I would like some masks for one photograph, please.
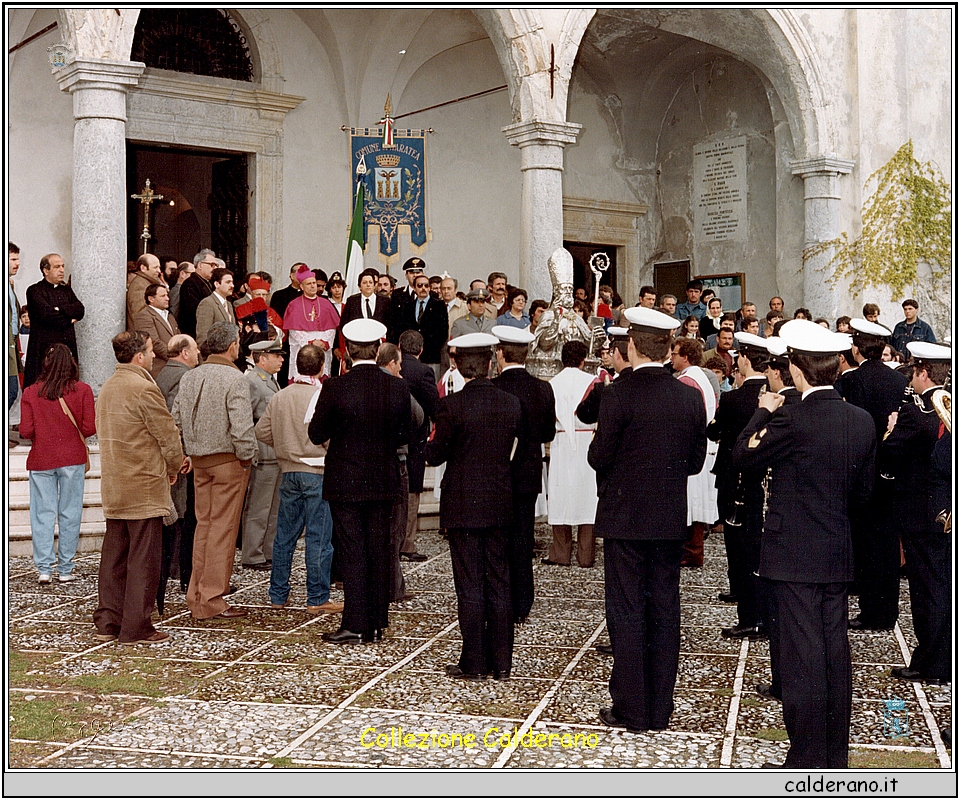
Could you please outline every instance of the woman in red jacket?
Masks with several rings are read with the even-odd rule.
[[[90,386],[79,381],[78,365],[67,345],[58,343],[50,347],[44,357],[41,376],[38,381],[25,389],[22,396],[20,433],[23,438],[33,440],[26,465],[29,472],[31,529],[35,565],[39,571],[39,584],[50,584],[55,561],[54,544],[54,523],[58,522],[59,538],[57,569],[60,583],[74,582],[74,558],[78,544],[83,504],[86,455],[85,438],[96,434],[94,397]]]

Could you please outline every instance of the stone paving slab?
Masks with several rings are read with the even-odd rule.
[[[190,752],[213,756],[232,756],[269,758],[289,744],[329,711],[317,706],[256,704],[236,702],[203,702],[171,699],[159,705],[156,709],[110,731],[93,737],[89,744],[108,748],[134,748]]]
[[[214,701],[245,701],[267,703],[291,703],[335,707],[381,672],[377,669],[352,667],[261,663],[238,663],[209,675],[191,696],[199,700]]]
[[[221,756],[200,756],[190,753],[157,753],[144,750],[123,750],[95,747],[77,747],[43,765],[48,768],[59,769],[137,769],[166,770],[187,769],[191,770],[212,769],[259,769],[263,763],[263,759],[258,757],[246,759],[232,758]]]
[[[573,599],[557,596],[535,596],[534,603],[530,615],[530,621],[541,619],[557,620],[562,619],[592,620],[598,622],[605,620],[605,604],[603,600],[577,598]]]
[[[73,597],[56,594],[16,594],[11,592],[10,601],[7,607],[8,620],[20,620],[25,618],[46,620],[55,619],[69,619],[77,614],[77,609],[82,605],[89,613],[87,620],[92,619],[92,613],[96,606],[95,598],[80,599]]]

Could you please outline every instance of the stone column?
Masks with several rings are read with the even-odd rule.
[[[563,149],[567,144],[574,143],[582,126],[574,123],[544,121],[536,119],[511,125],[502,129],[511,145],[518,146],[521,151],[522,186],[519,285],[527,289],[530,299],[551,300],[552,286],[547,267],[547,259],[563,242],[562,174],[563,166]]]
[[[840,175],[851,174],[855,162],[827,155],[790,162],[792,174],[800,176],[804,181],[805,248],[836,238],[840,233]],[[807,261],[804,267],[804,290],[803,305],[811,310],[815,316],[823,316],[833,321],[839,313],[841,297],[835,291],[824,268],[832,256],[832,251],[827,251]]]
[[[74,133],[72,199],[72,254],[70,268],[72,287],[85,308],[85,317],[77,326],[81,378],[92,386],[95,394],[114,371],[115,362],[110,340],[125,328],[127,237],[127,201],[125,143],[126,95],[128,88],[137,84],[145,65],[139,62],[77,59],[55,73],[61,89],[73,95],[75,124]]]

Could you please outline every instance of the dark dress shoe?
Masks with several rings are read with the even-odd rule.
[[[381,642],[383,638],[383,629],[376,629],[370,633],[363,633],[363,641],[368,643],[372,643]]]
[[[888,626],[884,625],[873,625],[865,623],[859,616],[848,620],[848,629],[854,631],[869,632],[892,631],[895,626],[892,624]]]
[[[723,638],[742,638],[757,639],[766,636],[761,625],[739,625],[721,629],[721,634]]]
[[[335,644],[360,644],[363,640],[363,635],[360,633],[356,633],[345,629],[341,629],[332,633],[328,632],[322,634],[321,639],[324,641]]]
[[[725,603],[737,603],[738,599],[736,595],[731,593],[718,593],[718,600]]]
[[[571,565],[569,563],[565,564],[560,562],[553,561],[548,558],[541,558],[541,564],[568,567]]]
[[[949,684],[949,679],[944,679],[928,677],[924,677],[920,672],[909,667],[894,667],[890,673],[891,677],[914,682],[919,682],[931,685],[941,686]]]
[[[782,698],[772,692],[772,686],[769,684],[757,684],[755,688],[758,695],[768,700],[772,700],[778,702],[782,702]]]
[[[608,707],[602,707],[599,711],[599,717],[604,724],[610,727],[626,729],[628,732],[641,733],[644,729],[632,728],[615,716],[612,708]]]
[[[493,677],[495,681],[506,681],[510,680],[511,676],[511,670],[505,670],[501,671],[493,671]]]
[[[608,655],[612,656],[614,653],[612,644],[599,644],[595,646],[596,653],[597,652],[604,655]]]
[[[784,765],[771,762],[764,762],[761,767],[761,769],[783,769]]]
[[[234,607],[229,607],[222,612],[214,616],[213,619],[233,619],[245,617],[248,615],[248,611],[245,609]]]
[[[271,563],[267,562],[260,562],[262,563],[248,564],[243,564],[241,565],[243,569],[246,569],[258,571],[268,571],[272,569]]]
[[[424,554],[421,554],[417,552],[408,553],[404,552],[401,552],[400,555],[401,560],[411,562],[422,562],[426,561],[428,557]]]
[[[448,664],[445,668],[445,674],[450,677],[470,681],[483,681],[487,678],[486,674],[480,673],[471,673],[463,672],[459,666],[454,664]]]

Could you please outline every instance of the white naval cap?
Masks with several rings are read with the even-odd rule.
[[[626,328],[615,326],[611,326],[607,331],[607,336],[611,339],[628,337],[630,331]]]
[[[837,333],[831,331],[812,321],[801,319],[794,319],[785,323],[780,330],[780,337],[786,345],[789,351],[817,355],[837,354],[849,350],[851,346],[851,338],[849,334]]]
[[[952,351],[950,347],[940,344],[918,341],[910,341],[906,346],[910,354],[918,361],[938,362],[942,361],[947,362],[951,361]]]
[[[498,344],[498,338],[492,334],[479,332],[475,332],[459,336],[449,341],[447,346],[459,349],[488,348]]]
[[[854,318],[850,320],[850,325],[856,332],[880,338],[887,338],[892,336],[892,332],[883,325],[860,318]]]
[[[632,307],[624,310],[623,315],[630,323],[630,329],[651,333],[666,334],[676,329],[681,324],[679,320],[656,310],[643,307]]]
[[[768,352],[775,357],[781,357],[785,355],[787,351],[787,345],[780,337],[772,336],[764,340]]]
[[[528,330],[506,325],[497,325],[492,328],[492,334],[502,343],[527,345],[533,341],[535,337]]]
[[[766,340],[759,336],[745,331],[739,331],[734,334],[735,341],[742,347],[766,352],[768,350]]]
[[[343,327],[343,335],[349,341],[355,344],[366,344],[375,343],[380,341],[387,335],[387,329],[384,324],[374,319],[358,318],[346,323]]]

